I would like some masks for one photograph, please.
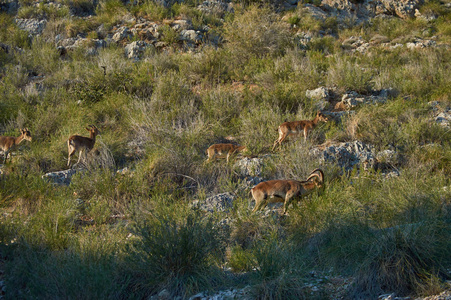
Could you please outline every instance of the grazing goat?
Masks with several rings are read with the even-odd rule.
[[[243,152],[247,151],[247,148],[244,146],[240,146],[232,144],[212,144],[206,151],[208,157],[207,162],[209,162],[214,159],[217,158],[223,158],[225,157],[228,164],[230,156]]]
[[[272,180],[259,183],[255,187],[251,189],[252,196],[255,201],[255,206],[252,212],[255,212],[265,207],[268,203],[283,202],[284,206],[283,214],[286,214],[288,206],[294,198],[301,198],[309,194],[318,188],[322,187],[324,183],[324,175],[323,171],[319,169],[315,169],[305,181],[289,180]]]
[[[77,135],[71,135],[67,142],[68,148],[68,161],[67,166],[70,167],[70,162],[71,156],[75,154],[76,151],[79,151],[79,155],[77,163],[79,163],[81,159],[83,151],[85,154],[92,150],[96,141],[96,137],[100,132],[94,125],[90,125],[85,129],[90,132],[90,138],[86,137]]]
[[[304,140],[306,140],[309,133],[318,123],[320,121],[327,122],[328,120],[326,116],[322,112],[318,111],[316,117],[312,120],[305,120],[289,122],[285,122],[278,126],[279,138],[275,141],[272,150],[273,152],[276,146],[281,144],[288,136],[293,135],[298,135],[303,133],[304,137]]]
[[[32,139],[31,134],[27,127],[25,129],[20,130],[21,134],[19,137],[1,136],[0,137],[0,149],[2,149],[4,153],[4,164],[6,164],[7,158],[9,153],[13,150],[24,140],[30,141],[31,143]]]

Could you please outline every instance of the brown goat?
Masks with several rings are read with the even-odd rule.
[[[245,146],[241,146],[232,144],[212,144],[206,151],[208,158],[207,162],[209,162],[214,159],[217,158],[226,158],[227,164],[229,161],[229,157],[239,153],[247,151],[247,149]]]
[[[96,140],[96,136],[100,133],[98,129],[93,125],[90,125],[85,129],[90,132],[90,137],[86,137],[77,135],[71,135],[67,142],[68,148],[68,161],[67,166],[70,166],[70,162],[71,156],[75,154],[76,151],[79,151],[79,157],[77,163],[79,163],[81,159],[83,151],[86,155],[87,152],[91,151],[95,144]]]
[[[285,214],[289,205],[294,198],[301,198],[309,194],[324,184],[324,176],[323,171],[319,169],[315,169],[305,181],[289,180],[271,180],[259,183],[255,187],[251,189],[251,194],[255,201],[255,206],[252,212],[255,212],[267,206],[268,203],[284,202],[284,207],[283,214]]]
[[[25,129],[20,130],[21,134],[19,137],[1,136],[0,137],[0,147],[4,152],[4,163],[6,163],[8,155],[11,151],[16,149],[19,144],[24,140],[30,141],[31,143],[32,139],[31,134],[27,127]]]
[[[278,139],[275,141],[272,150],[273,152],[276,146],[281,144],[288,136],[293,135],[298,135],[303,133],[304,137],[304,140],[306,140],[309,133],[318,123],[320,121],[327,122],[328,120],[326,116],[318,110],[316,117],[312,120],[305,120],[289,122],[285,122],[279,125],[278,129],[279,135]]]

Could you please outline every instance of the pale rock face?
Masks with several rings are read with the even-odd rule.
[[[55,172],[46,173],[46,174],[41,177],[44,179],[46,179],[52,182],[53,184],[58,185],[69,185],[72,177],[78,171],[75,169],[68,169],[70,170],[66,170]]]
[[[316,148],[312,149],[312,154],[320,157],[320,161],[327,161],[336,163],[340,168],[346,171],[352,170],[354,166],[363,166],[364,162],[371,165],[368,167],[372,167],[375,161],[374,152],[374,146],[366,144],[360,141],[355,141],[353,142],[342,143],[330,146],[323,150]]]
[[[125,53],[128,58],[138,60],[142,56],[145,51],[147,47],[152,47],[154,46],[143,41],[136,41],[129,44],[125,47]]]
[[[261,176],[262,172],[263,165],[263,159],[259,158],[252,158],[244,157],[236,162],[235,165],[239,170],[240,175],[243,176],[250,176],[252,177],[257,176]]]
[[[17,26],[21,29],[26,31],[32,36],[40,35],[42,33],[46,26],[47,22],[46,20],[28,19],[15,19]]]
[[[200,32],[199,31],[191,30],[182,30],[181,33],[181,40],[185,41],[189,41],[195,43],[199,42],[202,40],[202,36]]]
[[[327,88],[323,87],[319,87],[319,88],[312,90],[307,90],[306,93],[306,97],[310,98],[311,99],[317,99],[317,100],[321,99],[325,99],[325,100],[329,99],[330,96],[329,91]]]
[[[125,39],[126,38],[131,36],[131,34],[129,28],[124,26],[125,27],[122,27],[113,35],[112,40],[116,42],[119,42]]]
[[[197,207],[201,210],[208,212],[216,212],[214,211],[228,212],[233,206],[233,201],[234,201],[236,197],[231,193],[230,192],[226,192],[226,193],[219,194],[208,198],[204,201],[197,201],[197,202],[193,204],[198,206]]]
[[[322,0],[319,7],[324,11],[328,13],[328,16],[336,17],[340,20],[345,19],[353,19],[361,21],[380,15],[396,16],[404,19],[411,17],[415,17],[415,12],[424,1],[422,0],[363,0],[359,1],[341,0]],[[321,16],[321,14],[315,12],[314,16]]]

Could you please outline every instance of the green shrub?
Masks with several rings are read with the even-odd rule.
[[[26,31],[21,30],[17,27],[12,19],[12,17],[6,14],[0,14],[0,37],[3,42],[10,45],[12,47],[27,48],[31,46],[31,41]]]
[[[117,260],[113,254],[121,249],[120,243],[126,239],[122,231],[109,229],[115,234],[108,234],[103,230],[79,233],[76,241],[72,241],[70,248],[62,251],[49,252],[42,248],[28,245],[27,243],[21,244],[11,249],[11,258],[5,262],[6,283],[7,287],[22,287],[7,289],[7,297],[20,298],[26,297],[41,298],[65,297],[70,298],[119,298],[124,297],[124,284],[127,280],[119,268]]]
[[[334,85],[338,87],[343,92],[351,90],[361,93],[366,93],[370,91],[372,87],[371,81],[374,71],[365,67],[361,65],[357,62],[347,58],[338,56],[330,62],[330,66],[327,73],[327,79],[326,83],[330,86]]]
[[[101,0],[97,6],[95,10],[96,17],[95,20],[99,24],[104,24],[107,28],[115,25],[123,20],[128,13],[128,11],[123,2],[119,0]]]
[[[259,58],[267,56],[276,56],[284,53],[286,49],[290,46],[290,42],[289,33],[287,25],[280,21],[275,13],[271,11],[268,7],[261,8],[252,4],[249,8],[235,14],[233,18],[228,19],[224,25],[224,32],[223,36],[226,42],[225,48],[231,52],[235,62],[234,64],[237,68],[242,62],[247,60],[254,56]]]
[[[140,16],[142,15],[154,20],[160,21],[171,16],[170,10],[162,5],[150,0],[146,0],[140,5],[132,8],[132,11],[135,15]]]
[[[176,30],[171,27],[170,26],[166,24],[159,28],[159,31],[162,36],[161,40],[164,42],[165,42],[170,45],[172,45],[176,44],[179,40],[179,35]]]
[[[388,291],[397,291],[399,295],[430,293],[435,293],[440,289],[438,277],[446,273],[445,268],[441,263],[440,257],[449,252],[449,225],[438,222],[422,222],[386,229],[376,233],[373,239],[367,242],[370,246],[366,258],[356,275],[357,280],[352,291],[352,297],[373,297]]]
[[[166,288],[174,296],[188,296],[212,284],[216,278],[208,278],[208,274],[214,274],[214,264],[212,260],[218,253],[219,239],[212,220],[202,219],[198,214],[189,213],[178,217],[173,214],[157,215],[139,222],[135,227],[135,233],[138,238],[130,250],[130,266],[134,276],[133,285],[154,293]]]

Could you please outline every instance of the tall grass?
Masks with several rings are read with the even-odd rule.
[[[201,13],[194,2],[164,6],[149,1],[125,4],[120,1],[106,0],[95,5],[80,1],[66,3],[80,13],[93,13],[90,18],[61,19],[55,11],[42,36],[31,39],[13,24],[13,16],[0,15],[0,37],[7,50],[0,49],[0,134],[17,136],[18,128],[29,127],[34,140],[17,148],[11,161],[0,169],[0,258],[5,269],[6,298],[149,298],[165,290],[173,297],[187,298],[201,291],[237,288],[255,298],[293,299],[332,298],[317,276],[348,276],[355,279],[344,298],[377,298],[382,292],[416,296],[436,293],[448,275],[450,251],[449,241],[451,140],[449,127],[435,124],[434,117],[449,106],[449,52],[446,45],[421,49],[391,48],[385,44],[376,46],[361,54],[342,49],[342,39],[358,35],[368,42],[377,33],[385,36],[394,44],[412,40],[412,35],[435,39],[438,45],[449,43],[449,10],[430,0],[420,11],[441,14],[435,21],[378,19],[342,30],[335,18],[322,23],[302,11],[287,12],[288,20],[269,6],[247,3],[221,18]],[[102,38],[115,26],[133,26],[140,16],[159,23],[173,16],[190,18],[197,31],[207,24],[219,39],[186,52],[172,45],[162,50],[148,50],[141,61],[128,60],[121,46],[113,44],[89,56],[83,46],[60,58],[54,44],[57,34],[64,38],[80,35]],[[331,105],[339,101],[343,93],[352,90],[368,96],[390,87],[399,94],[382,104],[357,107],[354,113],[334,124],[318,125],[306,142],[301,138],[286,142],[274,152],[270,152],[281,122],[313,118],[318,103],[306,97],[306,91],[322,86],[331,90]],[[400,159],[396,164],[400,176],[389,178],[376,171],[355,170],[343,176],[335,163],[320,164],[311,153],[311,148],[357,139],[374,146],[377,151],[392,149]],[[286,178],[302,180],[316,167],[325,170],[325,188],[304,198],[283,217],[275,207],[253,215],[249,189],[260,180]],[[73,176],[70,186],[56,186],[40,178],[45,172],[66,170],[68,136],[82,134],[90,123],[102,130],[91,157],[83,162],[86,170]],[[207,164],[205,151],[212,143],[231,142],[248,146],[249,156],[262,159],[261,177],[245,178],[236,164],[219,160]],[[191,204],[225,191],[235,194],[230,212],[204,213]],[[296,42],[297,29],[311,31],[313,38],[302,48]],[[165,26],[166,42],[178,44],[176,32]],[[44,7],[23,9],[23,15],[44,14]],[[435,112],[429,103],[437,100]],[[96,30],[105,22],[101,33]]]

